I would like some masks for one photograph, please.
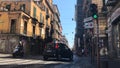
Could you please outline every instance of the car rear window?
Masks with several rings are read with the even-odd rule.
[[[59,42],[59,47],[64,49],[65,47],[65,45],[60,43]]]
[[[68,49],[67,45],[60,43],[59,46],[61,49],[67,49],[68,51],[69,47]]]
[[[54,45],[52,43],[48,43],[46,46],[46,48],[54,48]]]

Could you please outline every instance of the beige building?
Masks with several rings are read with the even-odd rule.
[[[108,36],[108,44],[109,52],[108,50],[109,54],[109,57],[113,59],[119,59],[115,61],[119,61],[120,57],[120,40],[119,42],[120,38],[120,1],[118,0],[113,0],[115,1],[111,0],[106,0],[105,4],[106,4],[108,10],[107,13],[108,11],[107,16],[108,20],[107,18],[108,26],[107,24],[108,28],[107,32]]]
[[[53,30],[53,35],[54,41],[58,41],[57,42],[61,40],[60,37],[62,36],[61,29],[60,16],[60,15],[57,5],[54,4],[53,6],[54,12],[54,17]]]
[[[38,53],[42,51],[43,51],[43,48],[44,40],[45,42],[48,37],[51,37],[50,33],[51,29],[51,21],[53,21],[53,15],[52,4],[52,0],[41,0],[37,1],[31,0],[12,0],[14,1],[8,0],[1,0],[0,3],[0,46],[0,52],[7,53],[12,53],[12,52],[14,48],[18,43],[21,40],[23,40],[24,44],[25,52],[34,52]],[[34,43],[38,46],[35,46],[29,43]],[[41,49],[36,49],[36,48],[40,48]]]
[[[40,29],[40,25],[45,24],[45,16],[46,18],[45,14],[46,15],[44,7],[46,7],[42,5],[38,6],[34,1],[30,0],[27,1],[3,1],[2,0],[1,5],[0,8],[1,6],[0,12],[1,10],[0,14],[1,12],[1,19],[0,17],[2,24],[0,26],[1,33],[15,33],[27,36],[31,36],[31,37],[35,35],[35,36],[39,36],[41,35],[44,40],[45,36],[41,34],[46,34],[45,33],[44,30],[43,32],[41,33],[39,27]],[[43,31],[44,29],[45,31],[45,25],[43,28]]]
[[[104,3],[103,0],[92,0],[92,3],[96,4],[98,8],[98,17],[99,31],[99,38],[100,44],[101,46],[103,42],[103,45],[107,46],[105,45],[107,45],[106,40],[107,42],[106,37],[107,37],[106,34],[105,30],[107,25],[107,18],[103,12],[102,7],[103,9],[104,4],[103,6]],[[97,24],[95,20],[94,22],[94,37],[97,37],[96,33],[97,35]]]

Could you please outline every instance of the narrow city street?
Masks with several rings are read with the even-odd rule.
[[[68,61],[68,59],[64,59],[60,60],[59,61],[53,58],[48,59],[50,60],[44,61],[42,57],[43,56],[32,56],[21,58],[11,58],[13,57],[9,54],[0,54],[0,68],[94,68],[94,66],[92,66],[90,62],[90,58],[88,57],[79,57],[75,55],[74,54],[74,58],[73,61]]]
[[[120,0],[67,0],[0,0],[0,68],[120,68]]]

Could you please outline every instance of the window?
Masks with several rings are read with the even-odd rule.
[[[46,24],[48,27],[48,20],[46,20]]]
[[[10,33],[15,33],[16,29],[16,19],[11,19],[11,24],[10,29]]]
[[[33,35],[35,35],[35,26],[33,26]]]
[[[48,8],[46,8],[46,13],[48,16],[49,13]]]
[[[24,34],[27,34],[27,22],[25,20],[24,25]]]
[[[44,15],[43,17],[43,24],[44,22]]]
[[[9,12],[11,8],[11,7],[10,3],[9,5],[6,5],[6,10],[7,8]]]
[[[20,5],[20,9],[24,11],[25,11],[25,4],[21,4],[23,5]]]
[[[40,22],[42,22],[42,13],[40,13]]]
[[[34,6],[33,11],[33,17],[36,18],[36,8]]]

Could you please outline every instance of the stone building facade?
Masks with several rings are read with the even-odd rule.
[[[0,52],[3,53],[12,53],[12,52],[15,47],[19,42],[19,41],[23,41],[24,43],[24,47],[26,55],[27,54],[42,54],[43,48],[44,50],[44,45],[48,42],[52,40],[52,35],[51,31],[52,31],[51,23],[54,22],[54,18],[53,5],[52,0],[20,0],[12,0],[14,1],[8,0],[1,0],[0,3],[0,46]]]

